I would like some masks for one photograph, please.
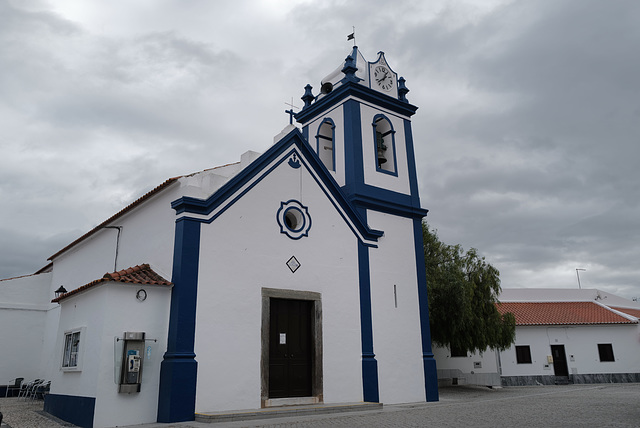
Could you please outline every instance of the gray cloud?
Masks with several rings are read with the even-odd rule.
[[[368,60],[374,60],[378,51],[385,51],[392,68],[408,79],[409,100],[420,107],[413,121],[423,206],[430,209],[428,220],[446,242],[475,247],[502,272],[503,287],[576,287],[575,267],[587,268],[581,276],[582,286],[596,287],[628,297],[640,296],[637,262],[640,238],[640,179],[637,169],[640,111],[640,58],[635,54],[640,41],[640,6],[634,1],[571,1],[401,2],[388,9],[388,2],[301,2],[295,5],[246,1],[241,5],[165,1],[153,5],[122,3],[40,3],[28,8],[17,2],[0,1],[0,190],[4,208],[0,223],[13,225],[1,231],[0,278],[30,272],[46,264],[45,258],[168,177],[235,161],[244,150],[265,150],[287,121],[284,102],[299,104],[305,83],[316,86],[351,50],[345,38],[355,24],[357,41]]]

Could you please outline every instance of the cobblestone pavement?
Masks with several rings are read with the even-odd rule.
[[[515,427],[640,427],[640,384],[598,384],[586,385],[511,387],[496,389],[468,386],[461,386],[440,388],[440,402],[393,405],[385,405],[382,410],[362,412],[342,413],[213,424],[192,422],[169,424],[148,424],[135,426],[135,428],[181,428],[258,427],[277,428],[340,427]],[[13,428],[52,428],[64,426],[42,415],[42,402],[19,402],[14,399],[0,399],[0,409],[5,415],[5,422]]]

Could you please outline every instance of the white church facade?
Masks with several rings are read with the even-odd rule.
[[[49,265],[35,275],[0,281],[0,322],[22,326],[0,340],[17,344],[0,363],[0,376],[7,380],[20,376],[52,380],[44,410],[79,426],[96,427],[193,420],[198,413],[261,408],[300,404],[369,402],[392,403],[438,401],[436,366],[431,347],[421,222],[427,212],[419,202],[411,118],[418,108],[407,102],[405,82],[388,65],[383,53],[368,63],[356,46],[339,68],[322,80],[320,93],[314,95],[310,84],[305,89],[303,109],[294,115],[299,126],[287,126],[265,153],[245,152],[240,162],[168,180],[52,256]]]

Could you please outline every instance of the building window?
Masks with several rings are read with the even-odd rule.
[[[389,120],[381,115],[376,115],[373,122],[374,136],[375,140],[376,162],[376,167],[377,171],[397,175],[396,169],[395,148],[395,133]]]
[[[613,352],[612,344],[598,344],[598,348],[599,356],[601,362],[611,362],[615,361],[614,355]]]
[[[63,352],[61,368],[66,371],[77,371],[81,370],[81,359],[83,346],[83,341],[86,335],[84,333],[84,328],[67,331],[64,336]]]
[[[453,346],[451,346],[451,357],[467,357],[467,351],[463,349],[458,348]]]
[[[522,346],[517,346],[515,347],[516,353],[516,360],[517,364],[531,364],[532,362],[531,356],[530,347],[529,345],[520,345]]]
[[[317,144],[317,152],[320,159],[325,166],[330,171],[335,171],[335,126],[331,119],[325,119],[319,128],[316,136]]]

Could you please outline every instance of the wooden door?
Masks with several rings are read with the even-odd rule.
[[[269,398],[301,397],[312,396],[312,317],[313,301],[270,298],[269,361]]]

